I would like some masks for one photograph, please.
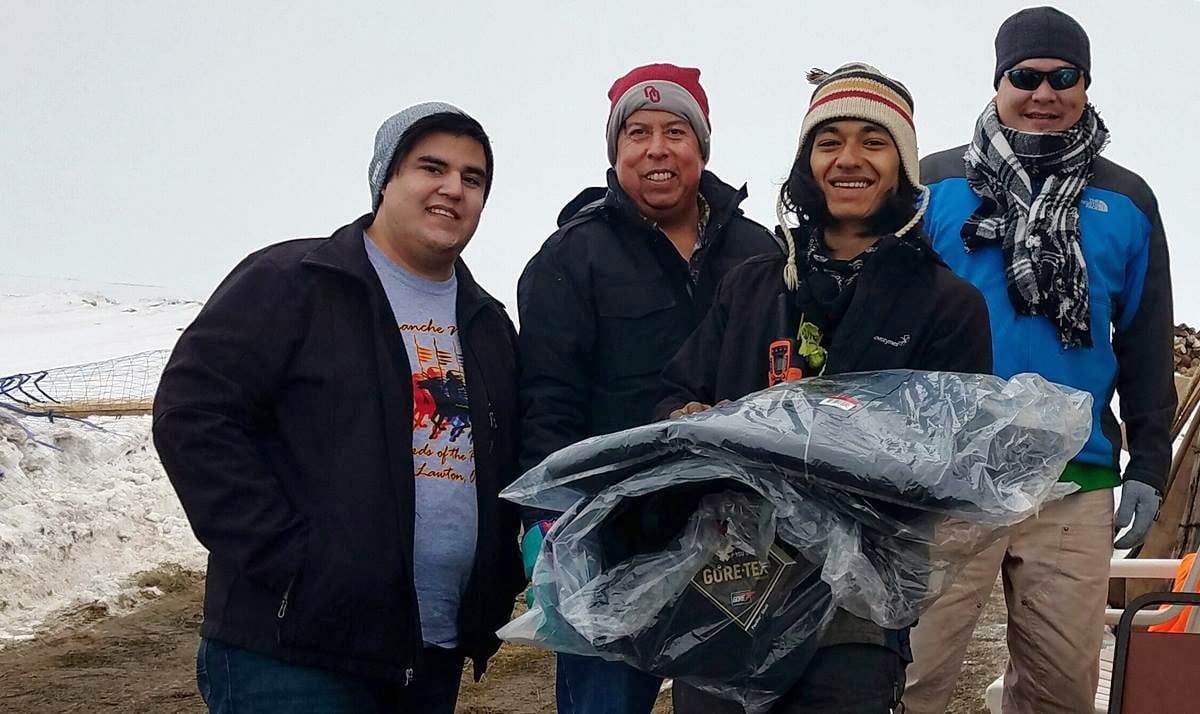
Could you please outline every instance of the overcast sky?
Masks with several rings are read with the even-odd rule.
[[[557,211],[583,188],[604,181],[607,90],[614,79],[636,65],[660,60],[700,67],[711,106],[713,149],[709,168],[731,184],[750,183],[749,216],[773,226],[773,197],[788,169],[811,89],[802,76],[813,65],[830,70],[847,61],[866,60],[907,84],[914,96],[921,154],[964,143],[992,92],[993,34],[1005,17],[1028,3],[909,0],[905,2],[623,2],[300,2],[0,1],[0,273],[155,284],[178,296],[204,297],[242,256],[264,245],[297,236],[326,235],[370,209],[366,172],[378,123],[404,106],[431,98],[456,103],[480,120],[495,142],[496,180],[479,229],[465,255],[480,282],[515,312],[515,283],[524,264],[554,228]],[[1200,322],[1200,243],[1193,234],[1200,153],[1194,124],[1200,115],[1200,3],[1193,0],[1059,2],[1091,35],[1094,80],[1089,94],[1113,133],[1106,155],[1142,175],[1157,193],[1171,248],[1177,321]]]

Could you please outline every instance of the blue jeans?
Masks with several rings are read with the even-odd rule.
[[[635,669],[625,664],[592,657],[559,653],[556,659],[556,698],[558,714],[650,714],[663,680]]]
[[[408,687],[385,681],[368,679],[324,669],[296,665],[206,638],[202,639],[197,654],[197,684],[202,697],[212,714],[369,714],[389,712],[429,712],[433,714],[454,714],[464,658],[455,652],[437,648],[426,648],[424,654],[426,676],[414,680]]]

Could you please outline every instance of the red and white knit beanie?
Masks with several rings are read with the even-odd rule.
[[[617,138],[627,118],[638,110],[646,109],[670,112],[687,120],[698,139],[702,157],[707,162],[709,157],[711,129],[707,97],[699,81],[701,70],[662,63],[637,67],[615,81],[608,93],[611,103],[606,134],[610,164],[616,164]]]

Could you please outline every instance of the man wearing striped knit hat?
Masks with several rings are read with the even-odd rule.
[[[954,275],[937,257],[920,230],[928,196],[920,177],[912,97],[901,83],[866,64],[852,62],[828,74],[815,69],[808,78],[817,85],[801,127],[799,146],[778,202],[779,231],[787,245],[787,254],[753,258],[728,273],[710,312],[663,372],[668,394],[656,410],[659,416],[693,414],[725,399],[734,400],[764,388],[776,380],[900,368],[987,374],[991,369],[991,348],[984,299],[974,287]],[[797,669],[794,682],[770,711],[774,714],[830,713],[887,714],[900,702],[909,654],[907,621],[887,623],[901,627],[885,628],[865,616],[878,617],[875,605],[843,585],[830,595],[831,615],[811,641],[793,644],[813,650],[806,664],[789,654]],[[683,675],[674,687],[676,714],[740,713],[740,705],[712,696],[730,693],[720,685],[696,680],[694,689]],[[751,636],[730,625],[714,636],[726,637],[730,654],[748,649],[735,638]],[[790,343],[791,358],[776,364],[776,346]]]

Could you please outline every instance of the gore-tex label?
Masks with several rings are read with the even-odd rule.
[[[777,589],[781,581],[795,565],[795,561],[776,545],[771,545],[766,562],[759,561],[756,555],[736,549],[717,552],[711,561],[692,578],[691,585],[707,597],[727,618],[749,633],[754,632],[770,604],[787,593]]]
[[[824,399],[818,403],[821,406],[831,406],[847,412],[851,411],[858,407],[861,403],[856,399],[847,395],[836,395]]]

